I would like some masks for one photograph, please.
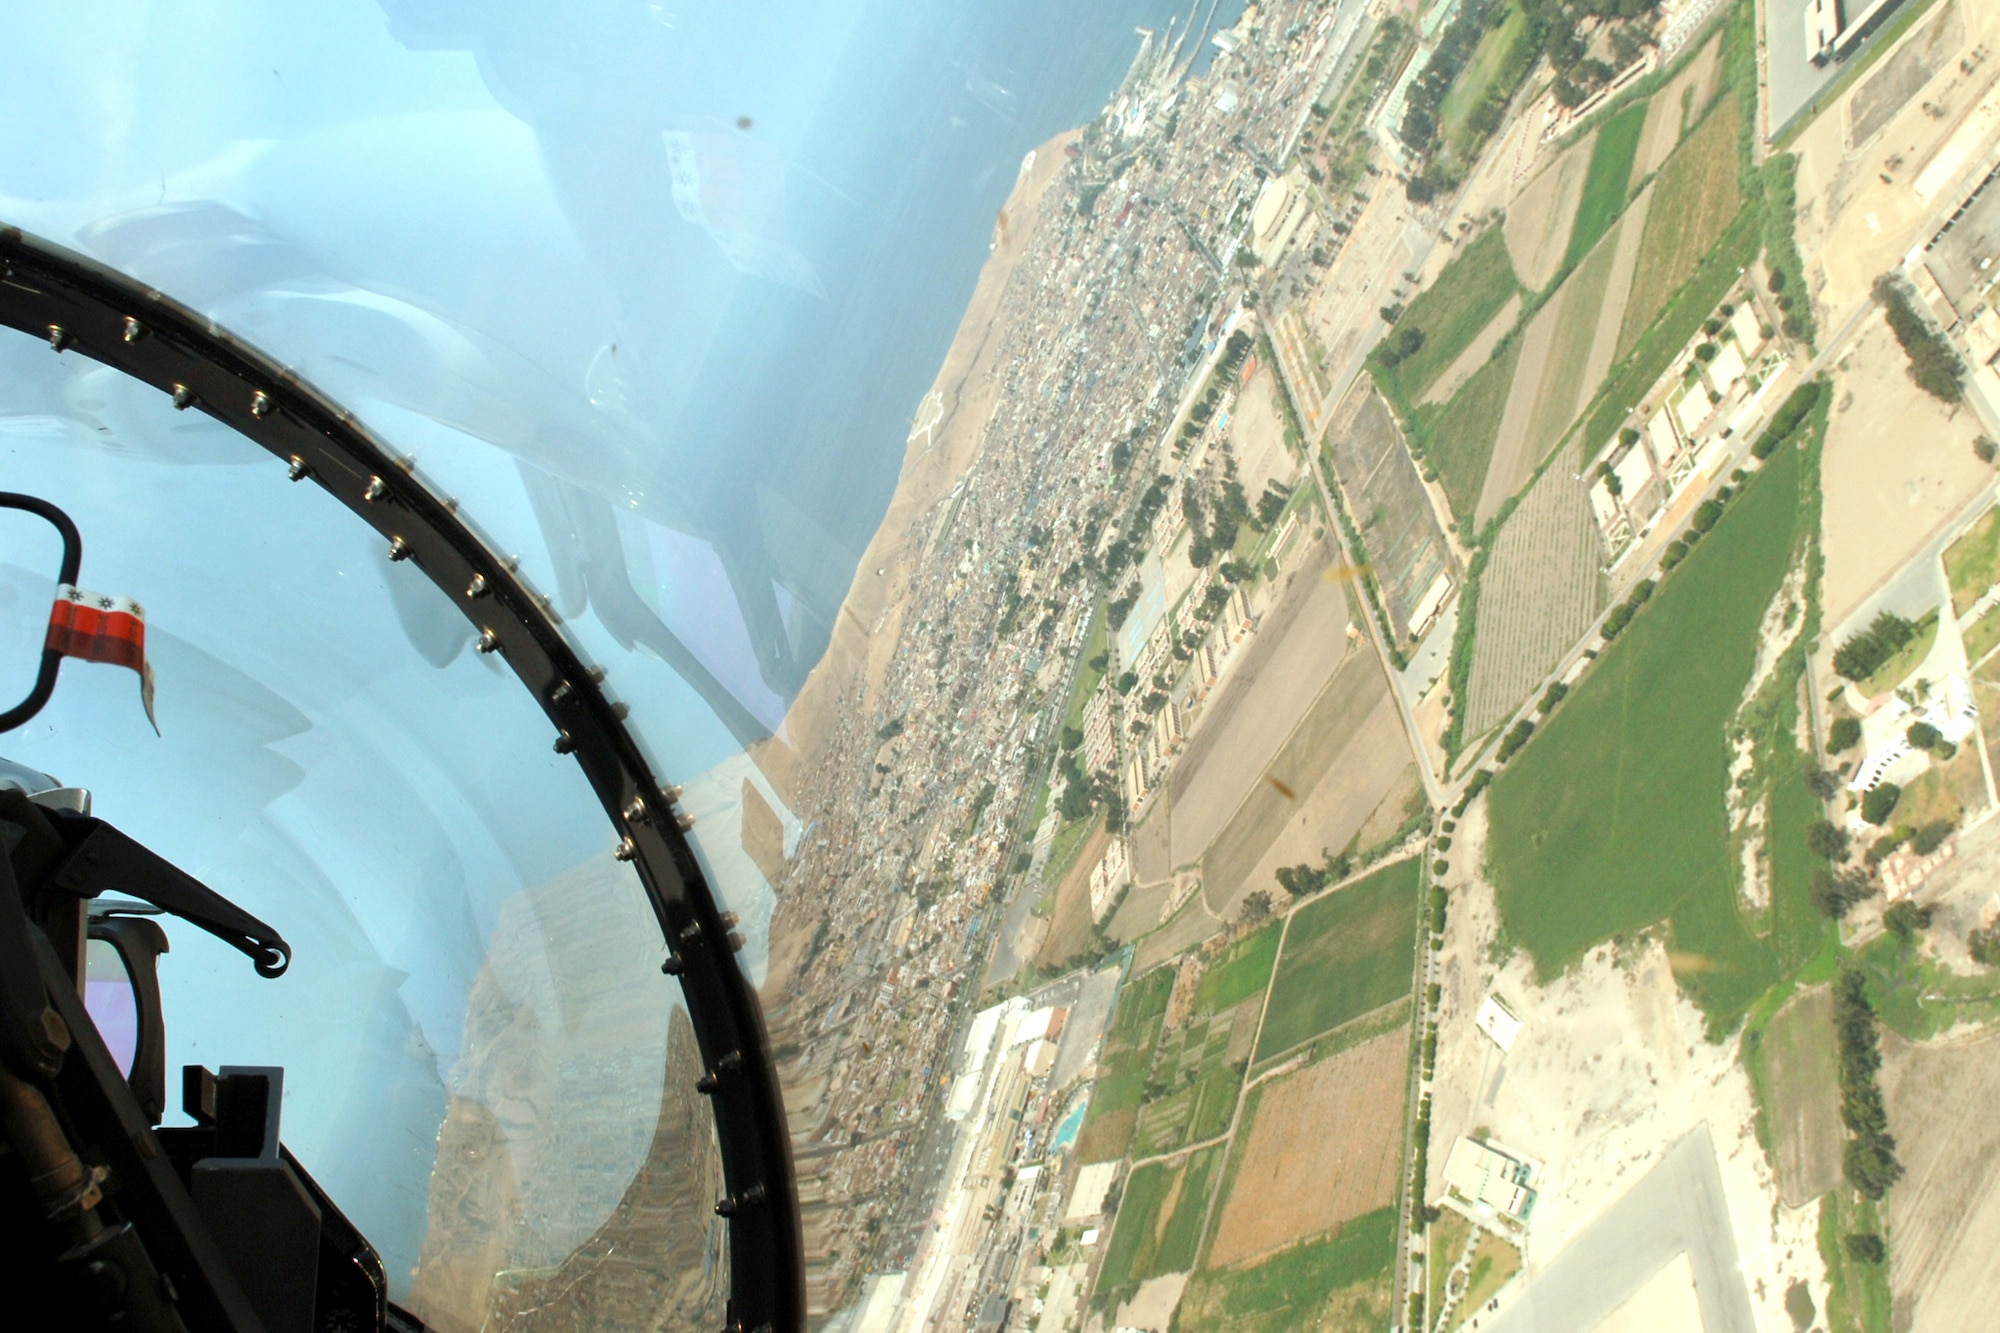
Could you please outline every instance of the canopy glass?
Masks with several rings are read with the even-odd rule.
[[[1187,17],[1166,1],[900,0],[720,7],[647,0],[314,0],[300,5],[214,0],[195,13],[36,2],[11,13],[0,124],[0,219],[150,285],[282,363],[356,416],[518,566],[619,703],[660,778],[683,785],[697,856],[744,938],[736,958],[754,984],[768,975],[774,887],[815,835],[799,793],[828,778],[795,762],[796,702],[836,636],[901,469],[941,411],[930,387],[1039,145],[1096,115],[1128,71],[1139,37]],[[619,1297],[691,1326],[716,1323],[728,1265],[709,1205],[720,1189],[706,1104],[686,1094],[700,1068],[650,911],[588,786],[550,747],[549,721],[421,572],[391,563],[379,539],[248,441],[100,365],[0,335],[0,484],[61,504],[84,530],[82,585],[143,603],[157,688],[157,736],[125,671],[71,664],[50,707],[0,752],[95,794],[96,811],[276,926],[296,950],[290,974],[267,983],[205,935],[181,930],[163,964],[172,1069],[185,1062],[285,1064],[286,1140],[383,1253],[396,1299],[449,1328],[546,1305],[607,1254],[634,1256]],[[54,587],[55,539],[18,513],[0,524],[0,696],[25,694]],[[814,1256],[843,1274],[821,1296],[840,1304],[867,1263],[848,1240]],[[909,1130],[927,1114],[926,1071],[888,1111]],[[862,1050],[845,1048],[808,1075],[822,1092]],[[1209,0],[1196,21],[1225,28],[1242,6]],[[828,933],[802,917],[792,957]],[[871,1204],[867,1235],[905,1199]]]

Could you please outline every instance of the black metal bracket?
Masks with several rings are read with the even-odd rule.
[[[106,822],[72,812],[52,810],[46,816],[68,849],[67,857],[51,874],[48,887],[86,901],[113,890],[139,898],[197,926],[251,958],[258,974],[269,979],[282,976],[290,964],[291,947],[276,930]]]
[[[728,924],[673,811],[677,789],[662,787],[622,720],[625,711],[600,689],[601,676],[562,635],[544,601],[447,500],[424,484],[411,461],[395,454],[347,412],[279,364],[168,297],[102,265],[6,226],[0,229],[0,321],[63,352],[79,353],[161,390],[178,408],[196,408],[264,448],[285,464],[294,481],[312,480],[382,536],[388,556],[414,564],[461,610],[476,632],[480,651],[498,654],[543,708],[559,751],[573,754],[612,823],[618,856],[634,863],[675,960],[686,1004],[706,1068],[730,1070],[710,1091],[725,1180],[732,1198],[759,1201],[729,1215],[731,1301],[728,1321],[734,1330],[803,1330],[806,1321],[803,1249],[787,1122],[761,1007],[736,961]]]
[[[55,527],[64,545],[58,583],[74,586],[80,573],[81,539],[77,527],[65,512],[55,505],[38,497],[11,492],[0,492],[0,507],[35,514]],[[53,694],[63,655],[44,646],[37,678],[28,696],[19,705],[0,713],[0,734],[18,728],[38,714]]]

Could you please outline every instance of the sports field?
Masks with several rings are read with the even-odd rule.
[[[1190,1281],[1177,1314],[1176,1327],[1184,1333],[1226,1330],[1233,1333],[1290,1333],[1294,1330],[1373,1330],[1388,1325],[1392,1268],[1396,1251],[1396,1210],[1389,1206],[1347,1223],[1336,1232],[1238,1269],[1203,1270]]]
[[[1778,974],[1781,962],[1771,945],[1751,934],[1740,915],[1725,807],[1729,755],[1726,733],[1754,666],[1760,622],[1791,561],[1802,503],[1803,455],[1787,447],[1750,480],[1713,529],[1491,787],[1489,857],[1505,934],[1529,949],[1543,978],[1553,975],[1600,941],[1670,919],[1677,976],[1715,1026],[1726,1028]]]
[[[1284,1051],[1410,993],[1414,971],[1420,865],[1414,858],[1393,864],[1302,909],[1294,915],[1274,979],[1256,1061]]]
[[[1571,231],[1566,263],[1573,265],[1581,261],[1622,212],[1629,193],[1631,170],[1647,115],[1646,103],[1634,102],[1610,117],[1599,130],[1592,152],[1589,172]]]
[[[1130,1297],[1145,1279],[1162,1274],[1188,1271],[1195,1261],[1212,1182],[1211,1175],[1222,1150],[1219,1145],[1168,1161],[1134,1169],[1121,1196],[1114,1229],[1092,1301],[1100,1308],[1112,1308]]]
[[[1500,227],[1492,227],[1480,235],[1441,271],[1435,281],[1409,303],[1390,338],[1391,342],[1402,331],[1416,329],[1423,334],[1422,347],[1395,366],[1395,373],[1409,399],[1416,400],[1520,289]]]
[[[1475,142],[1467,118],[1486,98],[1497,80],[1510,71],[1518,78],[1517,51],[1528,34],[1528,17],[1521,3],[1507,5],[1496,25],[1490,28],[1445,97],[1439,108],[1440,138],[1452,153],[1462,157]]]

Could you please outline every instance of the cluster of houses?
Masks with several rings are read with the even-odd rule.
[[[1754,290],[1745,283],[1716,314],[1720,328],[1689,345],[1648,397],[1645,422],[1613,439],[1590,465],[1589,505],[1613,560],[1633,547],[1697,476],[1707,475],[1728,456],[1727,443],[1772,404],[1790,365],[1789,353],[1764,321]]]

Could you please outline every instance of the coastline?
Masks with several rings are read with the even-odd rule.
[[[828,648],[791,705],[777,734],[748,748],[750,757],[791,809],[807,822],[812,819],[806,788],[815,768],[828,760],[838,721],[856,711],[869,717],[899,642],[926,536],[936,508],[969,472],[984,447],[986,429],[999,400],[998,359],[1011,331],[1004,298],[1019,261],[1042,222],[1044,201],[1070,161],[1065,151],[1082,133],[1072,128],[1033,149],[996,219],[992,250],[937,375],[917,411],[910,434],[895,490],[881,524],[865,549],[837,615]],[[816,904],[798,904],[775,882],[779,900],[770,927],[769,965],[763,988],[767,1004],[778,1000],[808,939]],[[847,780],[866,781],[858,772]]]

